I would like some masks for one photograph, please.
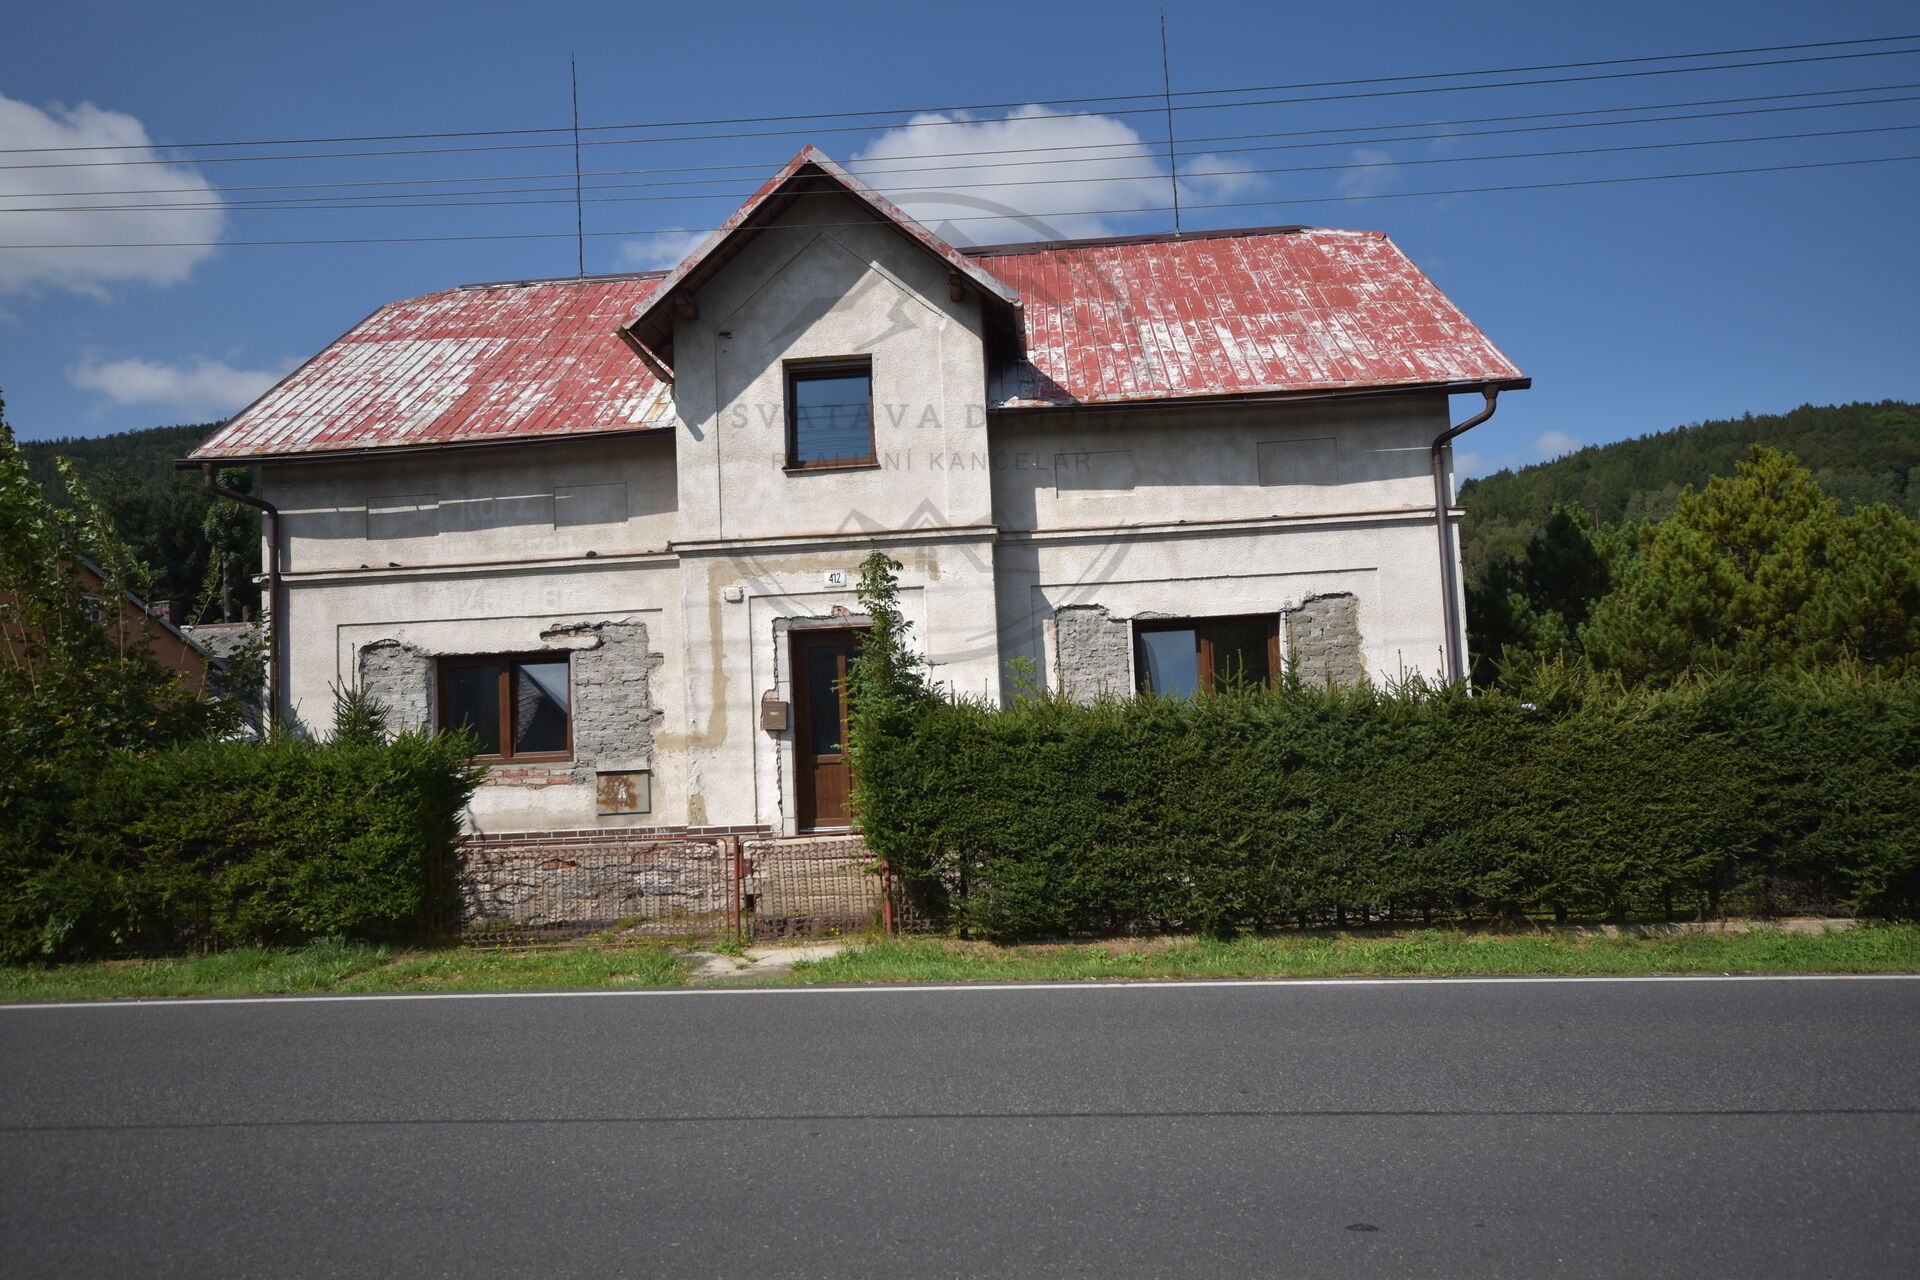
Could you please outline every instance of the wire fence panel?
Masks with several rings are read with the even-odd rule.
[[[942,922],[924,911],[901,878],[883,869],[883,879],[885,896],[884,923],[888,935],[905,936],[930,936],[945,932]]]
[[[536,931],[550,936],[618,927],[625,933],[652,935],[734,932],[737,915],[734,842],[729,839],[617,839],[583,837],[467,845],[462,854],[460,927],[468,936]]]
[[[742,881],[744,917],[749,936],[756,939],[831,936],[875,928],[883,923],[883,895],[881,877],[872,870],[873,858],[857,836],[808,839],[750,840],[743,845],[744,877]]]

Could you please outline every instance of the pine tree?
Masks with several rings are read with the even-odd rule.
[[[1753,672],[1775,667],[1811,667],[1848,659],[1901,668],[1920,660],[1920,525],[1883,505],[1848,516],[1791,455],[1756,445],[1732,478],[1715,478],[1702,491],[1685,490],[1671,518],[1641,528],[1636,555],[1621,569],[1615,590],[1596,605],[1580,637],[1593,664],[1630,680],[1663,683],[1690,669],[1734,669]]]

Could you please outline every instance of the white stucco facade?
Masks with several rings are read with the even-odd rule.
[[[961,696],[1000,699],[1012,659],[1026,659],[1039,681],[1080,696],[1125,695],[1137,686],[1132,630],[1140,619],[1275,617],[1288,661],[1309,624],[1320,629],[1318,677],[1440,675],[1444,621],[1428,449],[1449,422],[1445,390],[1265,403],[989,410],[990,352],[982,299],[935,256],[845,199],[801,201],[698,286],[673,331],[673,419],[644,434],[503,441],[481,448],[328,461],[322,454],[264,466],[264,496],[282,512],[284,706],[303,722],[324,728],[335,687],[366,683],[402,727],[439,723],[438,662],[466,655],[554,653],[574,664],[572,758],[497,770],[470,809],[476,832],[681,828],[799,829],[794,730],[762,727],[763,704],[794,704],[793,631],[857,621],[856,567],[875,548],[899,560],[903,608],[936,680]],[[799,471],[787,465],[785,366],[797,360],[870,359],[874,464]],[[600,813],[596,774],[644,772],[651,801],[640,813]]]

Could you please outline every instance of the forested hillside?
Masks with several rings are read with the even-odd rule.
[[[185,456],[219,424],[209,423],[158,427],[94,437],[70,437],[21,443],[21,448],[43,488],[54,475],[53,459],[57,456],[70,457],[85,474],[110,465],[144,478],[161,478],[173,475],[172,462]]]
[[[22,452],[49,499],[64,505],[65,495],[57,473],[56,458],[71,458],[87,488],[107,513],[120,537],[152,573],[151,597],[203,605],[194,621],[235,619],[257,607],[258,592],[249,579],[258,571],[258,520],[251,510],[226,501],[216,505],[198,473],[174,470],[173,461],[184,456],[218,424],[191,424],[153,428],[97,437],[21,442]],[[223,592],[217,577],[210,580],[209,561],[222,548],[231,562]],[[231,482],[247,474],[239,471],[226,477]]]
[[[1463,482],[1459,497],[1464,508],[1463,551],[1469,581],[1482,575],[1493,552],[1517,553],[1543,527],[1556,505],[1577,505],[1595,522],[1615,525],[1663,518],[1671,514],[1685,486],[1702,487],[1711,476],[1729,476],[1755,443],[1793,453],[1825,492],[1850,509],[1883,502],[1906,514],[1920,516],[1920,406],[1906,401],[1799,407],[1787,413],[1702,422],[1583,449],[1551,462]]]
[[[1551,463],[1463,485],[1468,630],[1476,684],[1503,683],[1546,665],[1569,664],[1612,673],[1630,684],[1658,685],[1698,671],[1810,670],[1855,665],[1904,671],[1920,663],[1920,420],[1913,403],[1887,402],[1800,408],[1784,415],[1709,422],[1588,449]]]

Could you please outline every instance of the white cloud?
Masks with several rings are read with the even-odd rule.
[[[1349,158],[1350,167],[1342,171],[1336,182],[1336,190],[1343,196],[1372,196],[1381,194],[1391,188],[1397,180],[1398,167],[1389,153],[1379,148],[1361,147],[1354,149]]]
[[[1110,235],[1147,217],[1164,221],[1164,213],[1128,214],[1128,210],[1158,211],[1169,205],[1171,193],[1164,144],[1144,139],[1130,126],[1109,116],[1063,114],[1027,105],[996,119],[974,119],[963,113],[927,113],[882,134],[848,161],[847,169],[953,244],[986,244]],[[1218,172],[1231,167],[1214,156],[1182,158],[1182,199],[1199,202],[1248,189],[1247,175]]]
[[[1550,430],[1537,437],[1533,443],[1533,452],[1540,459],[1552,459],[1571,453],[1583,446],[1571,436],[1556,430]]]
[[[1259,189],[1265,181],[1261,176],[1243,171],[1247,161],[1243,158],[1202,154],[1180,159],[1182,201],[1193,199],[1195,203],[1226,200]]]
[[[1459,479],[1480,476],[1489,470],[1488,460],[1479,453],[1471,451],[1455,450],[1452,457],[1454,474]]]
[[[658,233],[641,238],[622,241],[619,246],[620,261],[623,267],[638,270],[670,269],[677,266],[690,252],[701,244],[708,233],[684,228],[667,228]]]
[[[7,245],[131,245],[155,242],[200,244],[221,238],[226,220],[216,189],[191,168],[174,164],[85,164],[77,168],[0,168],[0,241]],[[0,148],[15,152],[0,158],[5,165],[33,165],[104,161],[150,161],[164,158],[151,143],[139,119],[84,103],[70,108],[55,104],[45,110],[0,95]],[[0,249],[0,295],[50,287],[105,297],[105,285],[120,282],[170,284],[182,281],[215,250],[205,247],[163,248],[110,247],[77,249]],[[75,211],[73,207],[127,205],[162,205],[160,210]],[[111,151],[20,151],[25,148],[104,147]]]
[[[91,355],[66,371],[69,381],[78,388],[100,392],[119,405],[158,405],[209,417],[230,415],[250,403],[282,376],[289,364],[263,369],[238,369],[223,361],[200,358],[179,365],[134,358],[103,362]]]

